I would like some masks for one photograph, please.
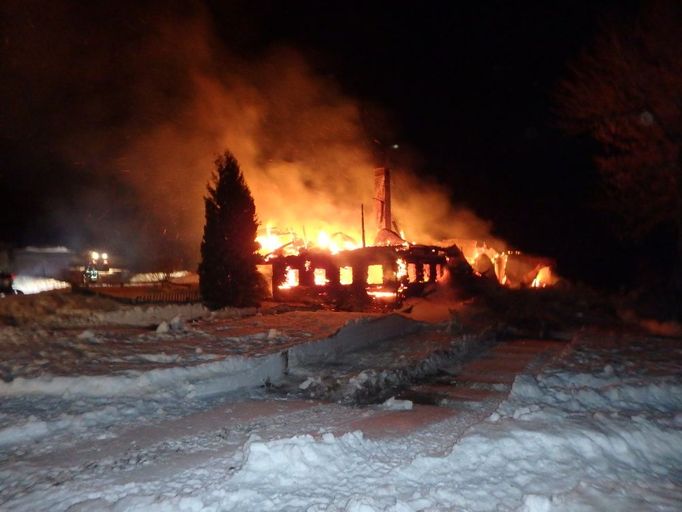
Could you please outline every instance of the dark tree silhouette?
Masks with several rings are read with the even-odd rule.
[[[677,235],[677,261],[682,262],[682,170],[680,149],[682,125],[682,2],[646,2],[637,19],[606,25],[591,47],[572,64],[569,75],[557,88],[557,103],[565,126],[572,131],[589,134],[601,147],[596,163],[602,175],[608,206],[625,221],[626,233],[638,237],[665,223],[675,228]],[[682,284],[682,268],[677,268],[678,284]]]
[[[205,216],[206,220],[201,248],[201,261],[199,265],[199,282],[202,299],[207,308],[216,309],[227,306],[243,307],[257,305],[259,296],[260,280],[256,267],[258,261],[256,235],[258,224],[255,213],[255,204],[235,157],[227,151],[215,161],[216,169],[208,186],[208,194],[205,198]]]

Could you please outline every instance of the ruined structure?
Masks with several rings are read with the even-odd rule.
[[[333,303],[348,301],[358,303],[376,301],[386,304],[398,303],[406,296],[420,294],[426,285],[443,279],[448,263],[449,252],[456,251],[460,257],[459,250],[408,244],[396,231],[391,212],[391,188],[390,171],[387,167],[374,170],[374,214],[376,225],[376,235],[372,246],[335,251],[303,246],[291,254],[291,242],[265,257],[266,265],[261,267],[261,271],[271,283],[272,297],[277,300],[318,301]]]
[[[352,297],[356,300],[362,299],[394,303],[407,296],[420,294],[426,285],[443,279],[448,263],[448,250],[429,246],[402,246],[373,246],[332,254],[325,251],[306,250],[297,255],[279,257],[272,260],[273,297],[277,300],[317,300],[334,302]]]
[[[264,256],[264,263],[259,269],[265,277],[274,300],[327,302],[331,303],[352,303],[361,308],[371,302],[389,305],[399,304],[405,297],[422,294],[426,286],[443,280],[449,268],[465,266],[470,274],[476,274],[513,287],[541,286],[539,279],[551,277],[551,263],[544,259],[525,256],[515,251],[500,252],[477,240],[452,239],[441,246],[416,245],[406,242],[399,234],[391,213],[391,177],[389,168],[382,167],[374,170],[374,212],[376,232],[373,246],[365,246],[364,207],[362,210],[363,246],[338,244],[324,248],[310,244],[295,236]],[[336,232],[333,236],[343,243],[345,235]],[[277,236],[268,230],[268,241]]]

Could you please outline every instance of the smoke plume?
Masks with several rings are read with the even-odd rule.
[[[0,123],[0,135],[11,142],[57,159],[70,170],[70,178],[83,182],[75,199],[60,201],[52,197],[51,220],[116,248],[127,259],[155,265],[165,257],[195,265],[204,222],[203,198],[216,156],[228,148],[237,157],[253,195],[260,223],[311,235],[321,228],[330,233],[342,231],[359,239],[361,202],[371,212],[374,166],[372,135],[363,130],[359,104],[346,96],[333,81],[316,73],[295,48],[277,47],[247,58],[225,48],[203,6],[197,3],[159,4],[155,8],[115,3],[105,6],[79,2],[7,2],[1,9],[5,38],[1,51],[4,79],[0,91],[10,102]],[[410,241],[429,242],[452,237],[489,237],[489,226],[467,210],[455,211],[445,190],[416,173],[394,168],[394,217]],[[372,233],[371,213],[368,218],[368,233]]]

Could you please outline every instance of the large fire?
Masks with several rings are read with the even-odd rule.
[[[323,224],[317,219],[308,225],[322,226],[315,230],[307,230],[304,223],[300,230],[278,227],[274,221],[267,222],[257,237],[259,252],[267,262],[278,263],[277,278],[272,281],[280,292],[300,287],[324,287],[328,285],[348,286],[359,280],[366,289],[368,295],[379,299],[394,298],[401,292],[403,284],[407,286],[437,282],[443,278],[449,249],[455,246],[477,275],[496,280],[504,286],[541,288],[555,284],[557,279],[552,270],[552,264],[548,259],[529,256],[475,239],[451,239],[427,246],[408,242],[403,231],[399,234],[391,215],[390,171],[384,168],[375,170],[375,224],[371,230],[373,237],[366,241],[363,209],[356,226]],[[367,254],[364,260],[341,255],[355,252]],[[332,256],[338,256],[334,263],[330,263]],[[391,250],[382,252],[382,247]],[[386,254],[393,254],[388,260]]]
[[[357,240],[340,229],[330,230],[321,229],[308,238],[304,229],[302,234],[298,234],[292,229],[283,230],[276,228],[272,222],[268,222],[263,232],[257,236],[256,240],[260,246],[259,253],[266,257],[275,253],[282,255],[290,255],[297,254],[303,249],[314,249],[325,250],[335,254],[343,250],[353,250],[363,246]]]
[[[519,251],[499,250],[490,246],[484,241],[461,239],[444,240],[438,245],[445,248],[454,244],[458,247],[477,275],[494,277],[500,284],[513,287],[525,286],[535,288],[543,288],[554,285],[558,279],[552,270],[552,266],[546,259],[527,256]],[[297,255],[306,250],[325,251],[331,254],[337,254],[342,251],[361,249],[362,244],[339,228],[319,231],[308,237],[304,231],[300,234],[291,229],[277,229],[271,221],[256,239],[260,247],[259,253],[267,260],[281,256]],[[383,277],[381,265],[369,265],[367,283],[371,285],[383,283]],[[298,270],[288,269],[285,281],[280,288],[292,288],[299,285]],[[344,285],[352,283],[352,269],[348,267],[340,267],[340,283]],[[314,269],[314,285],[321,286],[327,284],[328,280],[323,269]],[[398,279],[407,276],[410,270],[402,258],[397,273]],[[424,278],[429,281],[428,266]],[[403,246],[415,245],[405,241]]]

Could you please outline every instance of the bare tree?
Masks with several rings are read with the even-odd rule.
[[[675,227],[677,239],[678,285],[682,285],[682,164],[681,160],[682,104],[682,2],[647,2],[637,18],[606,24],[591,48],[587,50],[572,64],[568,75],[559,85],[556,96],[560,114],[567,128],[574,132],[589,134],[602,148],[595,159],[602,176],[608,206],[625,221],[628,234],[637,237],[666,222]]]

